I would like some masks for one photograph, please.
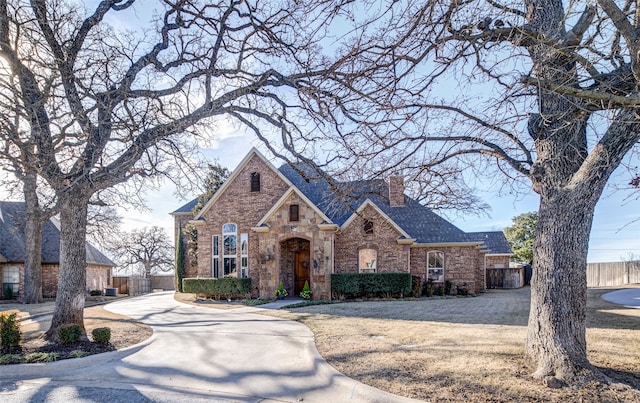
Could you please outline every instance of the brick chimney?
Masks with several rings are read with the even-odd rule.
[[[389,198],[390,206],[395,207],[400,206],[404,206],[404,180],[403,176],[398,175],[394,175],[389,177]]]

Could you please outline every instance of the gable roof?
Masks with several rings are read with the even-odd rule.
[[[230,176],[214,194],[211,198],[193,219],[195,221],[200,220],[203,215],[210,209],[226,190],[235,180],[242,170],[243,167],[255,156],[262,160],[262,162],[281,178],[289,187],[293,184],[279,171],[278,171],[254,146],[233,171]]]
[[[513,253],[509,244],[503,232],[501,231],[489,231],[487,232],[476,232],[468,233],[469,236],[479,241],[482,241],[487,249],[489,249],[489,254],[508,255],[512,255]]]
[[[18,202],[0,201],[0,255],[8,262],[24,262],[25,256],[25,241],[24,236],[25,214],[25,206],[24,202]],[[55,218],[51,218],[45,222],[43,226],[42,253],[42,264],[59,263],[60,257],[59,253],[60,243],[60,236],[59,221]],[[91,244],[86,242],[86,262],[92,264],[115,267],[117,265]]]
[[[199,197],[197,197],[183,205],[174,211],[169,214],[171,215],[175,215],[192,214],[193,210],[198,203]]]

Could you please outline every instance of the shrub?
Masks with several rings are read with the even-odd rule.
[[[428,297],[432,297],[434,294],[435,290],[434,283],[432,279],[428,279],[423,283],[423,287],[422,294]]]
[[[59,357],[59,353],[51,352],[52,353],[38,352],[33,353],[29,354],[25,357],[25,362],[30,363],[51,362],[56,361]]]
[[[419,276],[413,276],[412,274],[411,278],[412,282],[412,295],[415,299],[416,298],[420,297],[422,293],[422,278]]]
[[[7,311],[0,314],[0,346],[4,348],[18,346],[21,340],[20,322],[17,311]]]
[[[340,274],[331,274],[332,291],[333,295],[340,299],[344,298],[377,297],[403,296],[412,293],[412,281],[410,273],[344,273]]]
[[[289,295],[286,289],[284,288],[283,281],[280,281],[279,286],[276,290],[275,293],[275,297],[277,298],[281,297],[283,298]]]
[[[184,278],[182,288],[184,293],[189,293],[202,294],[206,296],[218,299],[236,297],[246,298],[250,293],[251,289],[251,278],[222,278],[218,279],[214,278]]]
[[[66,345],[75,344],[79,342],[82,335],[82,329],[79,325],[75,324],[69,325],[63,325],[58,328],[58,338],[60,343]]]
[[[17,364],[22,362],[22,355],[20,354],[0,354],[0,365]]]
[[[10,300],[14,298],[13,291],[13,289],[9,286],[7,286],[3,294],[3,298],[7,300]]]
[[[101,328],[96,328],[92,330],[93,341],[97,343],[104,344],[109,343],[111,335],[111,331],[110,328],[106,327],[99,327]]]
[[[303,289],[300,293],[300,296],[304,299],[310,299],[312,294],[310,288],[309,283],[310,282],[306,281],[305,282]]]
[[[89,293],[90,296],[102,296],[102,290],[91,290]]]
[[[444,295],[450,295],[451,293],[453,284],[448,280],[445,281],[444,290]]]
[[[90,354],[89,353],[85,351],[81,350],[74,350],[69,353],[69,358],[81,358],[86,356]]]

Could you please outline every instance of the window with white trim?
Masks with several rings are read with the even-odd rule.
[[[241,254],[240,253],[241,264],[240,277],[244,278],[248,277],[248,234],[243,232],[240,236],[241,246],[240,250]]]
[[[377,270],[377,251],[374,249],[359,249],[359,273],[375,273]]]
[[[427,253],[427,278],[435,282],[444,282],[444,253],[439,251],[433,251]]]
[[[6,295],[7,288],[11,289],[13,295],[16,296],[19,294],[20,272],[19,267],[4,267],[2,270],[2,294]]]
[[[219,235],[213,235],[212,240],[212,278],[220,278],[220,264],[219,241]]]
[[[223,224],[223,277],[237,277],[237,228],[236,224]]]

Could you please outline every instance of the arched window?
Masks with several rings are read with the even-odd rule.
[[[444,253],[439,251],[433,251],[427,253],[427,278],[435,282],[444,282]]]
[[[359,249],[359,273],[375,273],[377,270],[377,251],[374,249]]]
[[[237,277],[237,228],[236,224],[223,224],[223,277]]]

